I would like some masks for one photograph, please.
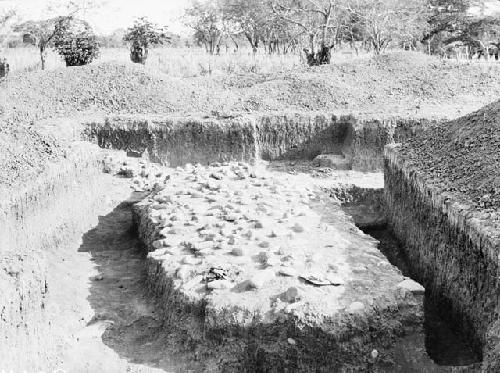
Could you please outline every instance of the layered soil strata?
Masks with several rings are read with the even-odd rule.
[[[205,167],[191,165],[171,171],[163,186],[157,186],[156,193],[136,206],[135,212],[140,234],[148,250],[148,280],[151,290],[160,298],[166,322],[184,329],[185,340],[207,364],[216,359],[220,371],[278,371],[285,369],[316,372],[339,371],[343,369],[377,369],[391,364],[391,354],[396,337],[421,327],[422,317],[423,288],[403,277],[376,248],[378,243],[358,230],[337,205],[321,200],[311,186],[294,180],[277,179],[262,170],[257,171],[248,165],[232,163]]]
[[[2,296],[0,298],[0,334],[2,338],[0,345],[0,353],[3,369],[7,371],[23,371],[28,367],[34,370],[44,370],[57,367],[58,353],[57,348],[60,341],[56,335],[57,324],[50,314],[53,305],[47,303],[53,287],[62,285],[48,281],[46,251],[54,251],[89,228],[95,219],[95,212],[101,202],[104,192],[101,151],[96,147],[86,143],[75,143],[68,151],[65,161],[46,165],[43,175],[33,175],[31,182],[16,189],[1,188],[4,198],[0,203],[0,246],[2,250],[0,261],[0,280]]]
[[[332,154],[344,157],[347,168],[362,171],[374,171],[383,169],[383,150],[385,145],[398,141],[404,141],[434,124],[431,120],[410,120],[396,117],[379,120],[364,117],[340,116],[329,114],[311,114],[290,113],[267,115],[239,115],[223,117],[137,116],[112,116],[102,119],[84,120],[84,137],[104,148],[110,148],[123,150],[140,155],[146,154],[152,161],[175,167],[189,162],[206,164],[234,160],[253,162],[262,159],[266,161],[312,159],[321,154]]]

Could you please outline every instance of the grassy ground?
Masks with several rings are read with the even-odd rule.
[[[292,70],[305,64],[304,56],[298,54],[276,55],[270,55],[263,53],[253,54],[250,50],[244,49],[234,52],[223,53],[219,56],[211,56],[202,49],[172,48],[160,48],[151,50],[146,66],[149,69],[159,71],[175,77],[193,77],[213,74],[252,73],[272,73]],[[8,60],[11,66],[11,71],[16,74],[40,70],[39,54],[37,48],[18,48],[14,49],[6,49],[3,54]],[[101,50],[101,55],[95,62],[111,62],[123,64],[131,64],[129,57],[129,52],[127,48],[108,48]],[[357,57],[352,50],[344,50],[334,54],[333,58],[337,63],[369,55],[364,53]],[[64,63],[54,51],[48,51],[47,66],[48,70],[64,67]]]
[[[236,52],[232,51],[222,52],[220,56],[207,54],[203,49],[195,48],[159,48],[150,50],[150,56],[146,64],[148,70],[161,72],[174,77],[196,77],[210,75],[245,74],[271,74],[296,70],[306,65],[304,54],[294,53],[283,55],[270,55],[262,52],[255,55],[248,49],[241,49]],[[5,49],[0,55],[6,57],[10,64],[12,74],[21,74],[40,70],[40,60],[37,48],[26,48]],[[127,48],[103,48],[99,57],[94,63],[106,62],[130,65],[129,52]],[[333,52],[332,59],[333,64],[371,58],[372,54],[365,52],[356,53],[351,49],[342,49]],[[48,54],[46,69],[51,70],[64,67],[64,61],[51,49]],[[456,59],[452,60],[463,64],[498,65],[498,61]]]

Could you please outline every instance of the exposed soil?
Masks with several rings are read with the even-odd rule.
[[[496,227],[500,227],[500,101],[496,102],[476,112],[453,121],[434,126],[416,137],[403,144],[401,151],[405,158],[418,167],[428,185],[437,187],[444,192],[448,192],[458,200],[468,204],[475,209],[484,212],[482,217],[490,220]]]
[[[177,79],[161,73],[155,74],[139,66],[126,66],[110,64],[100,64],[13,76],[0,83],[0,113],[4,119],[0,125],[1,165],[3,170],[0,184],[12,184],[18,177],[31,170],[41,172],[46,161],[57,156],[57,140],[37,133],[33,121],[47,118],[80,116],[110,113],[198,113],[220,115],[241,112],[329,111],[341,114],[372,115],[379,119],[386,116],[454,118],[472,111],[492,101],[500,92],[500,83],[497,78],[500,68],[496,63],[486,65],[445,61],[415,53],[397,53],[366,60],[361,60],[271,74],[236,75]]]
[[[154,368],[155,357],[153,353],[144,347],[144,339],[135,338],[124,340],[120,346],[112,336],[116,332],[126,329],[133,333],[137,330],[128,326],[138,323],[156,326],[155,307],[147,296],[143,283],[144,272],[142,247],[133,230],[130,208],[139,195],[130,196],[129,181],[116,178],[109,181],[109,192],[106,202],[108,214],[99,218],[97,226],[84,235],[81,242],[75,241],[59,249],[48,248],[49,267],[47,284],[48,290],[47,311],[51,314],[52,326],[59,352],[59,362],[54,365],[69,372],[125,372],[148,373],[165,372]],[[142,331],[143,335],[149,333],[149,339],[157,336],[146,326]],[[134,359],[119,347],[123,345],[127,345],[127,351],[135,351]],[[102,334],[107,330],[106,337]],[[120,204],[123,199],[128,200]]]

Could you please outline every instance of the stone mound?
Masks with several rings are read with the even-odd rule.
[[[206,346],[209,357],[216,351],[221,370],[236,371],[258,365],[286,370],[292,367],[286,357],[291,347],[295,352],[297,371],[341,371],[340,367],[361,367],[371,364],[370,353],[374,348],[389,356],[394,335],[419,326],[421,320],[422,288],[405,279],[377,249],[375,241],[358,230],[331,200],[318,198],[321,194],[299,178],[280,179],[263,170],[241,163],[218,164],[205,167],[201,165],[172,169],[162,174],[159,184],[155,173],[143,176],[157,182],[152,195],[134,208],[139,231],[148,251],[148,285],[159,299],[165,316],[174,327],[183,329],[179,334],[192,336],[191,344],[201,350]],[[251,352],[254,347],[260,351],[258,361]]]

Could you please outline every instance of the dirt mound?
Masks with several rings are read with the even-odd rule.
[[[455,61],[445,61],[418,53],[400,52],[367,59],[360,59],[347,63],[340,63],[273,74],[234,75],[221,79],[221,85],[237,94],[242,99],[231,109],[278,111],[282,110],[327,111],[354,113],[363,113],[379,116],[392,115],[418,117],[454,118],[471,111],[491,102],[493,96],[500,94],[500,84],[496,78],[500,70],[500,66],[495,64],[486,65],[459,63]]]
[[[14,126],[4,127],[0,126],[0,171],[0,185],[8,185],[30,171],[41,171],[46,164],[46,162],[58,158],[63,154],[56,141],[41,135],[32,129],[22,126]]]
[[[496,78],[500,72],[500,64],[468,64],[445,61],[419,54],[401,52],[369,59],[360,59],[349,62],[311,68],[305,66],[296,70],[264,74],[210,76],[179,79],[140,66],[103,63],[87,66],[31,73],[12,77],[0,83],[0,113],[6,122],[1,123],[3,148],[1,165],[6,169],[0,183],[22,173],[33,165],[42,164],[51,158],[52,140],[47,140],[36,133],[37,126],[30,123],[43,119],[112,113],[127,114],[201,113],[296,112],[320,111],[370,116],[380,119],[390,116],[425,118],[454,118],[482,107],[500,94],[500,81]],[[45,150],[34,144],[48,144]]]
[[[402,153],[421,169],[429,183],[439,186],[442,190],[451,192],[462,200],[473,204],[474,208],[482,210],[494,220],[500,221],[500,100],[478,111],[454,121],[441,124],[432,128],[403,145]]]
[[[472,111],[491,101],[491,95],[500,93],[500,82],[496,79],[500,69],[496,64],[482,65],[451,62],[416,53],[401,52],[372,58],[311,68],[305,67],[296,70],[265,74],[210,76],[179,79],[135,65],[121,65],[105,63],[76,68],[67,68],[15,76],[0,85],[0,109],[10,118],[23,121],[54,117],[80,115],[87,112],[122,113],[167,113],[172,112],[187,113],[274,111],[323,111],[372,113],[376,115],[392,114],[406,116],[416,114],[452,118],[458,116],[461,110]]]
[[[53,117],[72,116],[88,112],[125,112],[129,113],[144,112],[154,113],[159,112],[166,113],[180,110],[180,106],[188,106],[195,110],[199,107],[200,100],[207,95],[196,81],[187,81],[169,77],[163,74],[153,74],[138,66],[107,64],[108,63],[75,68],[68,68],[15,76],[2,84],[0,91],[1,107],[8,117],[17,120],[26,121]]]

